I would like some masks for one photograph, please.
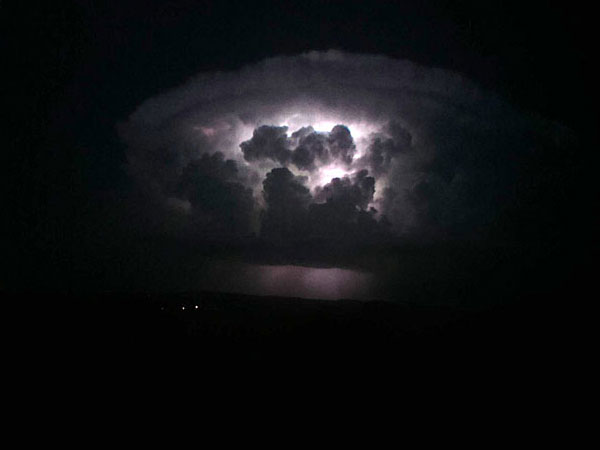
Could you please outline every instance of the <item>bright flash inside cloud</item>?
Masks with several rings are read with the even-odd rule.
[[[311,125],[317,132],[328,132],[336,125],[341,123],[341,121],[321,121],[315,123]]]
[[[317,176],[318,185],[322,185],[327,183],[331,181],[332,179],[337,178],[341,178],[349,174],[348,170],[338,167],[324,167],[319,170],[318,178]]]

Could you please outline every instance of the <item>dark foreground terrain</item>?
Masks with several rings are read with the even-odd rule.
[[[289,298],[259,297],[204,292],[191,294],[152,295],[138,294],[99,294],[92,296],[61,296],[28,303],[36,317],[19,330],[19,342],[32,339],[30,360],[55,370],[66,366],[98,373],[144,368],[161,371],[188,368],[206,373],[232,370],[237,374],[272,368],[305,371],[313,377],[322,375],[324,370],[346,368],[372,374],[384,369],[426,374],[431,377],[488,373],[496,377],[520,374],[574,357],[572,314],[538,298],[523,298],[501,306],[472,309],[372,301],[324,301]]]
[[[583,260],[570,257],[573,252],[559,252],[543,246],[544,251],[419,251],[420,258],[405,256],[416,269],[398,273],[388,301],[321,300],[229,294],[199,289],[177,292],[170,284],[162,291],[139,288],[173,279],[173,286],[197,278],[197,264],[183,252],[161,252],[146,246],[143,254],[124,260],[143,261],[145,266],[125,271],[130,265],[112,257],[107,264],[71,265],[90,269],[84,275],[99,284],[85,283],[68,291],[56,287],[67,285],[60,269],[28,272],[36,274],[55,274],[55,288],[49,282],[41,287],[21,281],[21,292],[3,293],[3,305],[16,305],[19,313],[5,312],[5,320],[16,325],[8,346],[35,369],[26,371],[36,377],[46,377],[53,373],[70,374],[71,379],[120,379],[134,373],[135,383],[156,375],[210,377],[219,382],[224,377],[246,380],[254,374],[256,380],[285,382],[291,374],[316,383],[366,376],[377,383],[383,377],[390,377],[397,382],[399,374],[421,383],[483,383],[495,388],[512,380],[539,386],[565,372],[581,373],[581,362],[589,361],[590,317],[583,308],[591,299],[586,281],[594,279],[583,268]],[[102,292],[100,285],[115,287]],[[116,280],[112,285],[103,279]]]

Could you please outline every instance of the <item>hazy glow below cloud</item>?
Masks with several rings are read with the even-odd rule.
[[[258,295],[289,296],[330,300],[343,299],[364,299],[369,297],[372,292],[373,274],[354,270],[335,268],[318,268],[290,265],[264,265],[237,263],[221,261],[212,263],[209,267],[205,267],[201,277],[203,286],[208,283],[208,288],[229,292],[243,292]]]

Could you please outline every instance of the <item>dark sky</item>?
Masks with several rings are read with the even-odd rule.
[[[460,73],[487,90],[498,93],[517,109],[568,126],[586,143],[595,138],[596,112],[592,105],[598,89],[590,65],[592,24],[583,2],[418,1],[412,2],[325,2],[132,1],[112,2],[66,1],[34,8],[27,4],[3,5],[3,52],[16,70],[13,84],[8,85],[8,128],[12,131],[7,152],[9,156],[6,205],[11,212],[6,235],[16,236],[9,244],[13,269],[6,277],[25,284],[25,267],[44,273],[47,267],[69,267],[69,279],[77,278],[76,270],[91,259],[86,248],[97,248],[97,239],[118,239],[105,231],[121,219],[121,199],[133,186],[125,168],[128,153],[116,130],[116,123],[124,121],[145,100],[178,85],[200,72],[235,70],[268,57],[299,54],[306,51],[335,49],[352,53],[382,54]],[[574,175],[588,155],[587,144],[579,144],[579,152],[528,169],[535,173],[551,169],[561,181],[562,194],[570,199],[556,204],[561,224],[569,218],[568,235],[572,222],[583,224],[588,198],[592,193],[589,179]],[[541,190],[537,217],[546,218],[550,202]]]
[[[527,107],[571,123],[578,120],[563,110],[587,88],[580,82],[592,76],[586,68],[591,32],[585,11],[577,2],[559,5],[552,2],[443,1],[403,2],[273,2],[163,2],[159,1],[91,2],[81,1],[30,9],[25,7],[7,8],[8,44],[22,63],[46,74],[36,83],[45,95],[65,96],[62,87],[69,86],[80,101],[91,97],[90,88],[107,102],[116,105],[116,98],[135,104],[145,97],[181,82],[193,74],[209,70],[231,70],[270,56],[333,48],[355,52],[383,54],[458,71]]]

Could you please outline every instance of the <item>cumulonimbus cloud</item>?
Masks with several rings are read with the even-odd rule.
[[[311,220],[344,216],[356,232],[359,223],[380,233],[383,222],[393,235],[444,234],[468,234],[492,226],[515,198],[522,174],[518,165],[537,151],[560,147],[569,136],[562,128],[514,109],[511,105],[457,73],[382,56],[349,54],[332,51],[272,58],[233,72],[202,73],[180,86],[145,101],[117,128],[127,147],[128,168],[139,189],[153,199],[150,214],[177,215],[185,233],[207,236],[217,233],[241,235],[262,230],[278,230],[277,221],[283,223],[295,217],[294,234],[309,233],[318,228]],[[293,196],[274,207],[278,189]]]

